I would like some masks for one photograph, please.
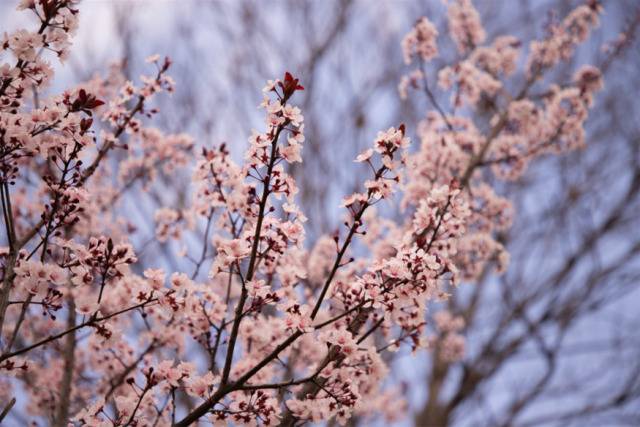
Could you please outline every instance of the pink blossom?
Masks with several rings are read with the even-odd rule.
[[[291,103],[304,86],[289,72],[265,85],[261,129],[251,131],[244,155],[237,152],[237,138],[216,146],[181,133],[168,134],[149,123],[157,112],[155,96],[174,90],[174,81],[166,73],[172,61],[156,55],[147,58],[153,73],[129,82],[121,66],[58,93],[49,85],[55,70],[47,55],[65,59],[78,21],[75,2],[38,2],[23,0],[18,8],[39,15],[41,30],[18,30],[2,37],[1,47],[13,59],[0,66],[0,135],[4,144],[0,158],[6,238],[0,251],[4,275],[0,312],[12,343],[2,350],[0,368],[25,401],[18,410],[38,419],[54,420],[65,381],[70,378],[68,416],[78,425],[171,425],[181,417],[227,425],[271,425],[284,421],[346,424],[351,417],[377,414],[394,421],[407,410],[398,385],[389,380],[395,351],[436,348],[442,362],[456,362],[465,356],[465,319],[445,309],[460,282],[475,282],[485,274],[505,272],[510,257],[502,238],[514,222],[514,208],[494,182],[519,178],[537,157],[572,151],[586,144],[585,125],[603,82],[602,71],[590,65],[579,68],[571,81],[556,85],[546,70],[571,57],[597,23],[601,10],[595,1],[577,8],[561,21],[552,21],[544,38],[531,42],[526,65],[520,57],[520,40],[506,34],[489,40],[471,0],[448,1],[449,34],[459,55],[444,66],[426,63],[439,55],[437,40],[441,33],[428,18],[420,18],[401,42],[405,63],[420,62],[399,83],[401,98],[426,96],[429,106],[415,128],[403,124],[380,131],[357,157],[359,178],[342,202],[338,226],[322,236],[323,226],[299,207],[298,182],[305,143],[303,110]],[[158,202],[150,223],[117,207],[127,193]],[[183,175],[192,177],[179,192],[165,190],[165,186]],[[438,87],[428,86],[437,77]]]
[[[158,290],[164,288],[165,278],[165,272],[161,269],[146,269],[144,272],[144,277],[148,278],[150,284],[153,289]]]
[[[421,17],[417,22],[414,28],[406,35],[402,41],[402,47],[404,59],[406,64],[410,64],[414,56],[418,56],[425,61],[429,61],[438,55],[438,50],[436,42],[438,32],[434,25],[425,17]]]
[[[372,156],[374,152],[372,148],[368,149],[363,152],[356,157],[355,162],[364,162],[370,159]]]
[[[450,34],[455,43],[460,53],[464,53],[472,49],[485,41],[486,37],[485,31],[481,23],[480,16],[470,0],[452,0],[449,5],[447,14]]]

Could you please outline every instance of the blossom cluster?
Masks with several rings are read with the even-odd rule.
[[[293,103],[305,89],[291,72],[265,85],[261,107],[264,117],[262,129],[252,131],[242,160],[234,157],[227,143],[213,146],[182,134],[166,134],[146,122],[159,112],[151,104],[155,95],[174,91],[174,82],[167,74],[172,61],[155,56],[147,60],[155,72],[137,84],[125,79],[119,67],[33,106],[27,93],[42,89],[53,77],[46,50],[64,60],[79,15],[72,0],[24,0],[19,7],[34,13],[41,23],[39,32],[20,30],[4,38],[1,51],[16,61],[0,65],[0,187],[4,225],[0,298],[0,401],[18,394],[29,417],[54,420],[59,425],[188,425],[200,420],[219,425],[285,425],[332,420],[345,425],[352,416],[381,416],[390,421],[400,417],[407,405],[397,384],[389,381],[392,352],[432,350],[448,364],[464,357],[464,319],[442,307],[461,282],[472,283],[490,269],[500,274],[508,267],[509,255],[498,236],[510,228],[513,215],[511,204],[492,184],[496,179],[517,180],[534,158],[581,148],[585,143],[584,126],[603,77],[594,66],[582,66],[569,84],[544,84],[543,73],[569,56],[597,22],[601,7],[593,1],[574,10],[542,40],[531,43],[525,67],[521,57],[522,42],[508,34],[489,40],[471,0],[451,0],[448,4],[448,31],[459,55],[435,72],[437,86],[430,88],[428,65],[439,53],[436,27],[424,16],[401,42],[406,65],[415,67],[400,84],[403,97],[422,88],[432,105],[414,130],[403,124],[376,133],[370,147],[356,157],[354,167],[363,178],[358,189],[342,199],[343,228],[309,243],[305,231],[306,217],[296,203],[298,189],[290,169],[301,162],[305,136],[303,111]],[[178,200],[161,199],[149,225],[113,212],[132,188],[146,193],[179,173],[191,176],[190,187]],[[174,271],[160,260],[143,257],[149,243],[193,263],[190,271]],[[143,246],[131,237],[140,228],[153,234]],[[474,113],[490,104],[492,117],[483,121]],[[524,85],[518,93],[510,94],[509,78]],[[398,206],[396,215],[387,215],[381,205]],[[451,102],[439,105],[436,88]],[[541,86],[543,96],[530,96],[532,87]]]

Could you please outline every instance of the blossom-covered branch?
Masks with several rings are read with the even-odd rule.
[[[356,157],[358,191],[344,197],[339,211],[345,228],[311,242],[306,239],[307,218],[297,204],[298,187],[290,171],[301,162],[305,139],[303,111],[293,104],[305,89],[291,72],[267,84],[263,91],[264,130],[253,130],[241,163],[225,143],[216,147],[183,134],[169,135],[145,123],[159,111],[150,106],[155,94],[173,91],[169,59],[148,58],[155,72],[136,87],[118,68],[32,106],[25,95],[52,79],[52,70],[43,57],[51,50],[64,60],[79,15],[72,0],[27,0],[20,3],[42,22],[37,33],[20,30],[4,38],[2,54],[15,57],[15,64],[0,67],[0,177],[4,227],[0,305],[0,369],[10,386],[26,385],[29,413],[54,420],[59,425],[188,425],[201,421],[247,425],[291,425],[335,419],[344,425],[351,417],[375,413],[398,419],[406,403],[396,388],[386,383],[389,355],[404,346],[412,351],[436,349],[439,360],[456,361],[464,355],[463,317],[432,305],[449,300],[459,281],[474,282],[492,268],[499,274],[507,268],[509,256],[498,235],[510,228],[513,213],[509,200],[497,194],[495,179],[516,180],[536,157],[567,152],[584,146],[584,125],[603,79],[598,69],[587,65],[577,71],[572,83],[559,86],[543,79],[557,63],[569,59],[597,22],[601,7],[591,0],[551,27],[545,39],[532,41],[523,62],[521,41],[509,35],[489,40],[471,0],[448,2],[448,32],[459,56],[438,70],[429,70],[437,55],[440,32],[427,16],[420,18],[401,43],[406,64],[414,68],[400,83],[400,96],[426,96],[430,107],[415,130],[404,124],[376,133],[371,146]],[[182,173],[192,176],[189,192],[155,195],[161,205],[147,222],[117,215],[113,209],[130,192],[141,195]],[[143,256],[149,244],[190,261],[188,271],[172,271],[164,260]],[[136,231],[153,234],[140,250]],[[476,114],[481,104],[489,105],[490,117]],[[534,86],[543,96],[528,96]],[[446,105],[437,91],[450,96]]]

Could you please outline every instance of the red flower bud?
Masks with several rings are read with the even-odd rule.
[[[283,91],[283,95],[285,100],[291,97],[296,90],[304,90],[304,87],[301,85],[299,85],[299,79],[293,77],[289,72],[285,72],[284,81],[277,84],[281,87]]]

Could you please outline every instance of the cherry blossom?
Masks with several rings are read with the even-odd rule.
[[[590,64],[579,68],[564,85],[543,78],[558,62],[568,60],[598,22],[602,7],[594,0],[579,6],[527,47],[514,36],[500,34],[491,41],[471,0],[447,1],[449,36],[458,50],[453,60],[438,49],[437,38],[443,35],[427,17],[419,18],[400,45],[409,72],[399,85],[402,98],[426,96],[429,106],[415,130],[404,124],[367,131],[371,143],[355,159],[359,181],[336,205],[343,223],[333,234],[318,236],[308,232],[307,216],[297,204],[298,188],[291,171],[302,163],[305,141],[300,79],[289,72],[265,85],[257,130],[246,129],[246,151],[239,157],[226,144],[197,141],[183,133],[167,134],[150,123],[159,113],[153,99],[174,91],[175,83],[168,74],[172,60],[153,55],[146,59],[151,73],[129,82],[119,66],[33,105],[31,93],[50,84],[54,76],[49,60],[65,60],[79,19],[75,2],[22,0],[17,7],[41,20],[38,32],[20,29],[2,37],[0,71],[0,190],[3,208],[2,287],[0,291],[0,379],[5,395],[21,395],[27,416],[61,420],[59,425],[189,425],[199,420],[217,425],[269,425],[335,421],[343,425],[353,417],[381,416],[390,421],[399,419],[408,406],[391,377],[393,351],[433,351],[448,364],[465,357],[465,326],[461,317],[442,308],[461,282],[472,283],[487,272],[499,274],[508,268],[509,255],[499,236],[509,229],[516,213],[495,182],[519,179],[532,161],[543,155],[559,155],[585,146],[585,125],[603,82],[602,72]],[[163,200],[146,223],[112,215],[111,206],[121,203],[124,194],[139,184],[141,195],[178,172],[192,178],[178,202]],[[146,245],[157,245],[173,257],[190,262],[187,272],[145,255]],[[493,107],[483,123],[473,114],[487,103]],[[441,106],[432,93],[440,89],[451,102]],[[150,235],[146,244],[138,245],[142,231]],[[432,59],[442,55],[443,66],[434,67]]]

